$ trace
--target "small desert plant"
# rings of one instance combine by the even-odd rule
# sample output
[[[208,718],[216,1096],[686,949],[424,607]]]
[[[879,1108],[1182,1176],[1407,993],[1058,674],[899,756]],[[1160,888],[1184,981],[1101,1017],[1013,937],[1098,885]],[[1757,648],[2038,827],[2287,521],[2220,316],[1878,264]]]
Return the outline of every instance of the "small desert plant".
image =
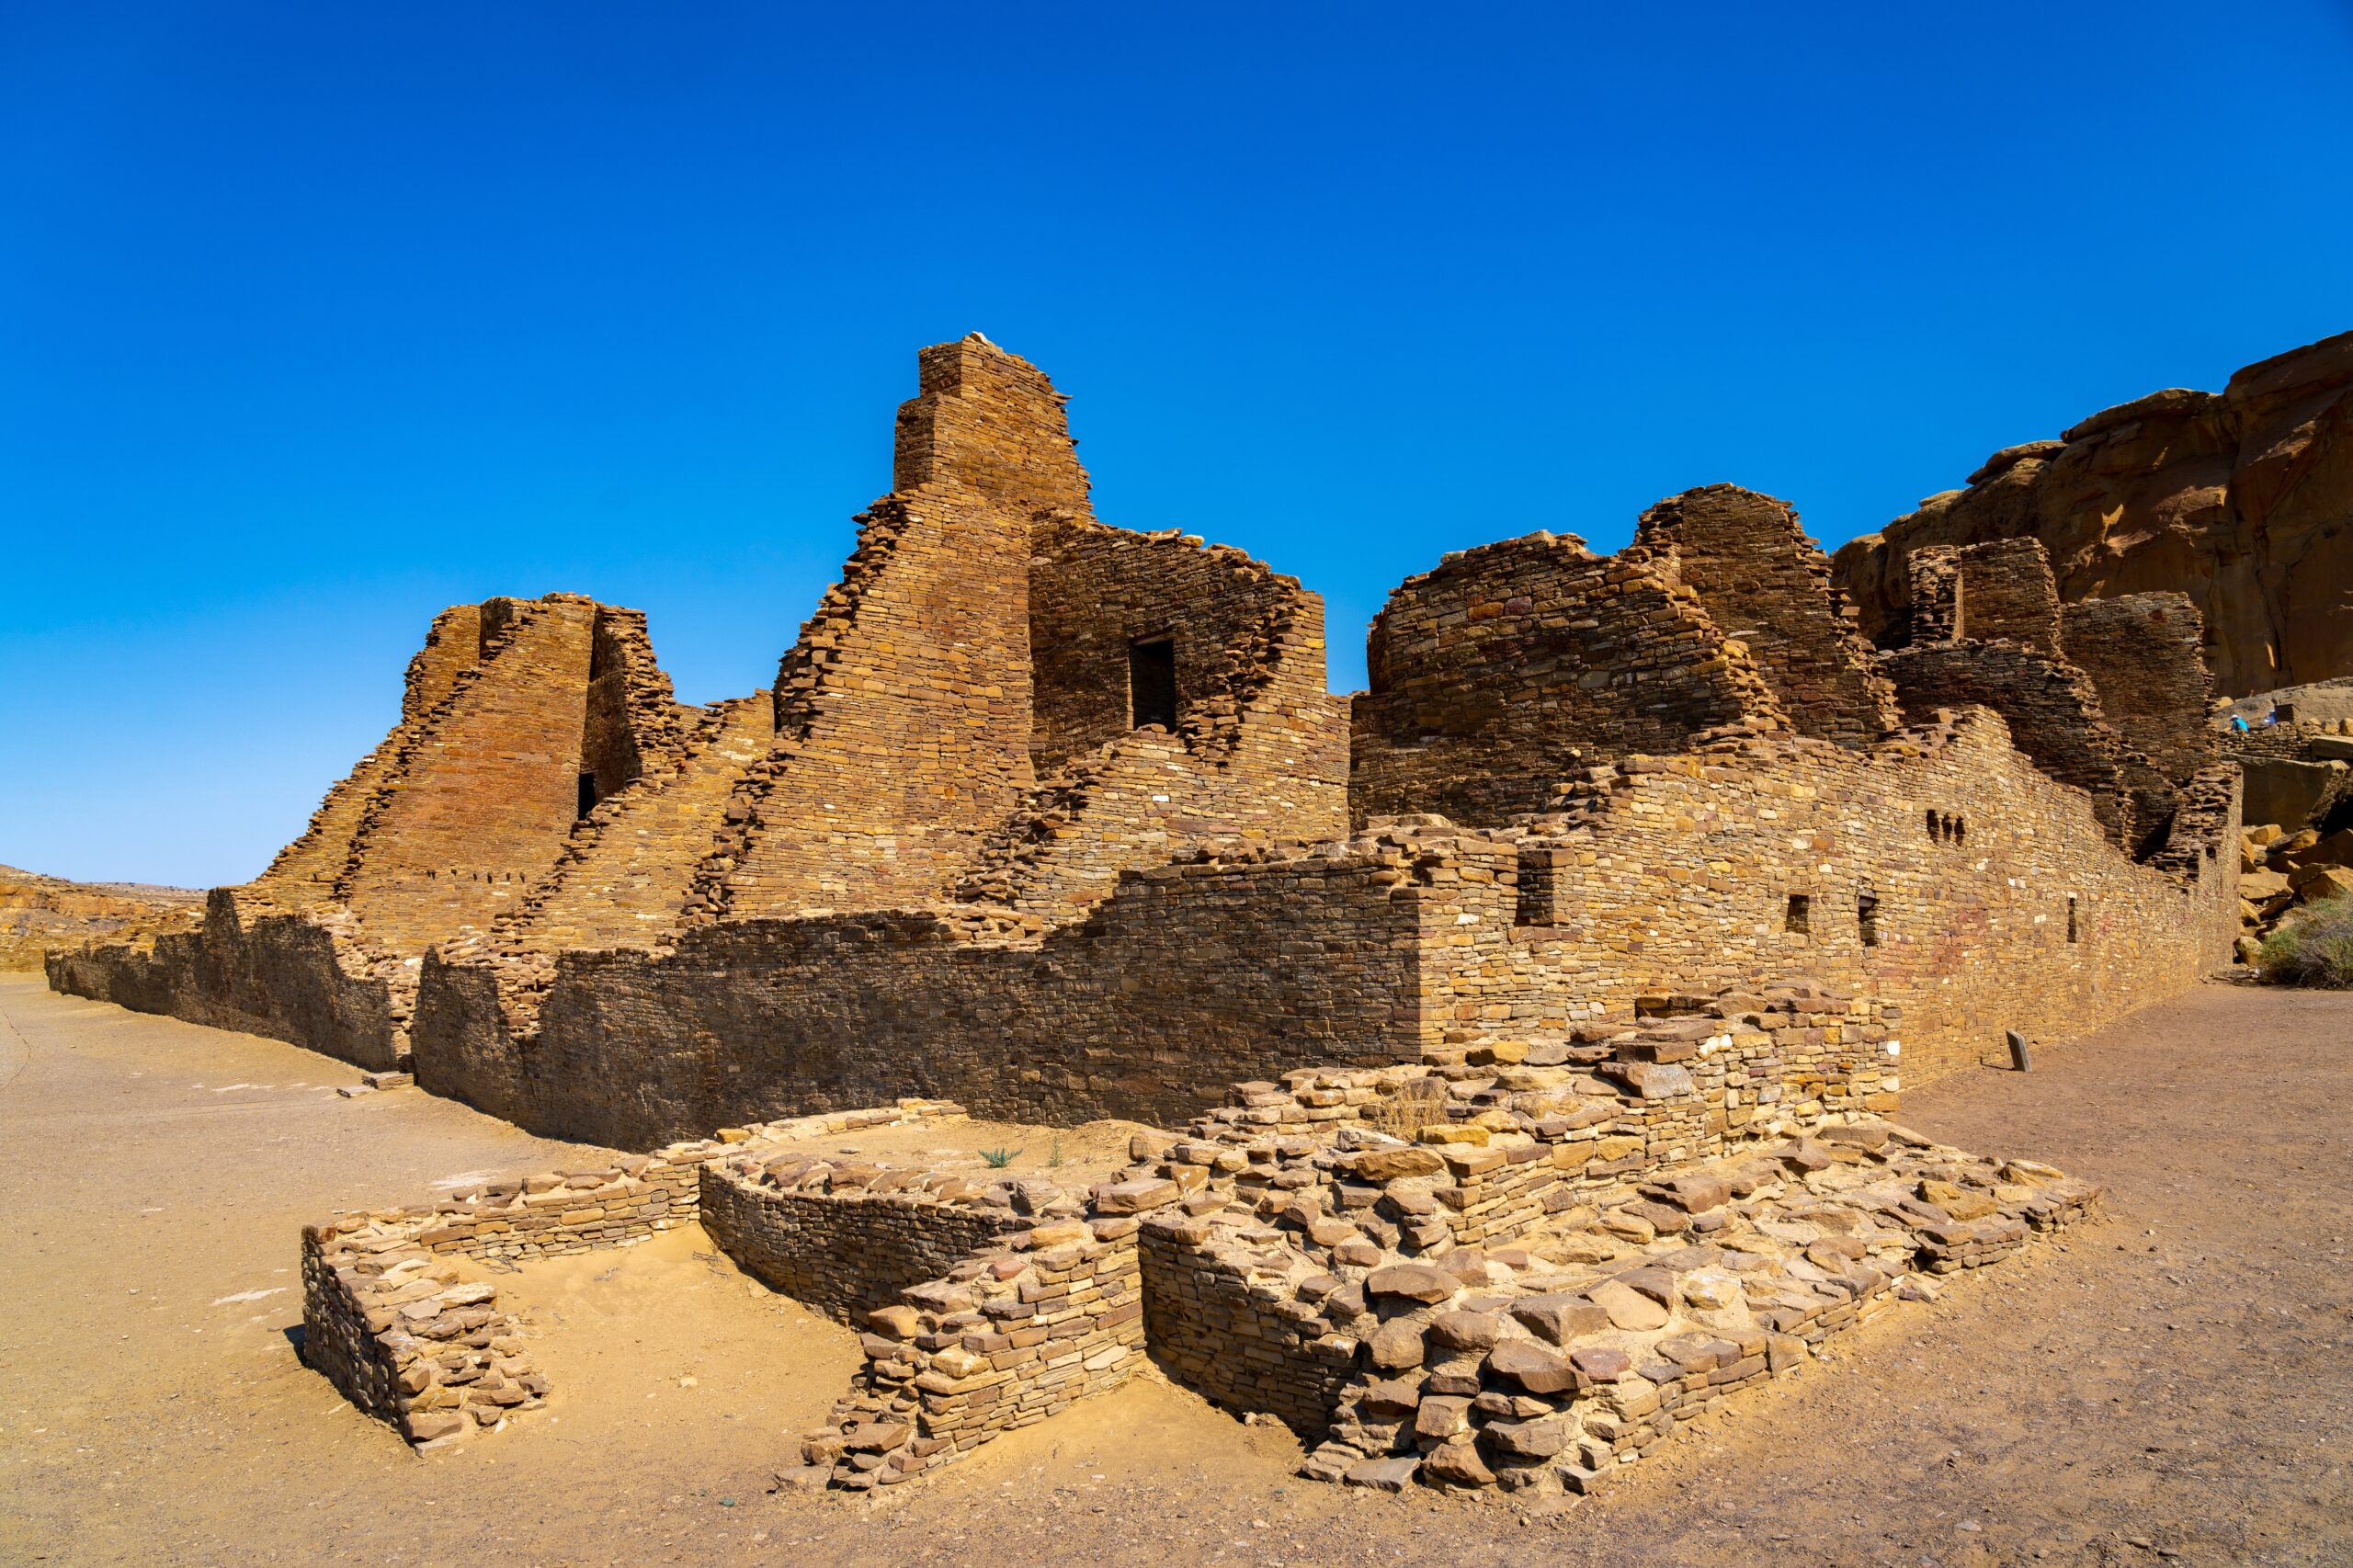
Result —
[[[979,1151],[981,1157],[989,1168],[999,1169],[1008,1166],[1023,1151],[1017,1149],[999,1148]]]
[[[2290,916],[2264,940],[2256,960],[2264,979],[2274,983],[2353,989],[2353,895],[2341,894],[2314,903]]]
[[[1058,1137],[1052,1140],[1049,1156],[1045,1163],[1050,1169],[1063,1165],[1064,1158],[1061,1141]]]
[[[1411,1142],[1424,1126],[1445,1120],[1446,1088],[1443,1080],[1425,1075],[1401,1082],[1391,1094],[1364,1107],[1364,1119],[1376,1131]]]

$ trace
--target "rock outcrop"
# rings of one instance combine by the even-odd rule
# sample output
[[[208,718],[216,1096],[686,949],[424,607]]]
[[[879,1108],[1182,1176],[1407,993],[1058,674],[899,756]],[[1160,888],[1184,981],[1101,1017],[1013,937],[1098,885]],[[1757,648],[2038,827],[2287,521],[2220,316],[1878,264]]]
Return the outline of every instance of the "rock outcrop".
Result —
[[[2163,590],[2185,592],[2204,616],[2208,656],[2221,690],[2234,696],[2353,673],[2353,332],[2245,367],[2218,393],[2170,388],[2093,415],[2052,440],[2032,441],[1995,453],[1961,489],[1928,497],[1918,510],[1839,549],[1834,561],[1837,584],[1860,611],[1862,630],[1883,648],[1911,641],[1908,556],[1915,548],[2033,537],[2045,544],[2064,602]]]
[[[40,971],[46,950],[74,948],[97,937],[130,940],[171,929],[191,928],[202,915],[202,892],[141,884],[80,883],[0,865],[0,971]]]

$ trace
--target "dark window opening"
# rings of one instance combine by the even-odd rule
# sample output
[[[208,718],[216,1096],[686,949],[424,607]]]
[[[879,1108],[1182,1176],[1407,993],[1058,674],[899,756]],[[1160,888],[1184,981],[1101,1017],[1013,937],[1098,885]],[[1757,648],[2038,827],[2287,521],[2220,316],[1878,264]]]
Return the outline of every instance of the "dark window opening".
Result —
[[[1940,836],[1941,820],[1938,812],[1933,810],[1926,812],[1926,824],[1927,835],[1933,842]]]
[[[1965,842],[1966,826],[1964,818],[1955,817],[1950,821],[1951,839],[1954,844],[1959,845]]]
[[[1879,902],[1875,894],[1866,892],[1858,894],[1858,919],[1860,942],[1864,947],[1874,947],[1878,945],[1877,914]]]
[[[1804,935],[1810,928],[1810,895],[1794,893],[1788,896],[1785,916],[1785,931]]]
[[[584,818],[589,814],[598,800],[596,777],[593,773],[585,772],[578,775],[577,803],[576,816]]]
[[[1132,643],[1130,650],[1130,676],[1133,729],[1157,725],[1174,734],[1177,728],[1177,694],[1173,639],[1165,638]]]
[[[2066,927],[2066,938],[2069,943],[2076,943],[2079,938],[2078,917],[2077,919],[2078,903],[2076,895],[2069,895],[2067,899]]]

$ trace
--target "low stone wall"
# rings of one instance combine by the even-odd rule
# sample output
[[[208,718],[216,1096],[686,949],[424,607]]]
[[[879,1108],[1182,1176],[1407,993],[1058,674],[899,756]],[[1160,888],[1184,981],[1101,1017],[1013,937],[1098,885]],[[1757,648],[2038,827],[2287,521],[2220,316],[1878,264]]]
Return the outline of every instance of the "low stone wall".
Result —
[[[803,1440],[807,1477],[855,1491],[893,1484],[949,1461],[1006,1432],[1047,1418],[1078,1400],[1119,1387],[1142,1364],[1145,1330],[1134,1218],[1055,1220],[1005,1237],[1001,1246],[960,1264],[942,1279],[903,1291],[901,1302],[869,1313],[865,1364],[824,1430]]]
[[[1333,1411],[1354,1369],[1357,1347],[1281,1286],[1254,1281],[1246,1270],[1204,1255],[1202,1245],[1211,1233],[1205,1224],[1170,1218],[1149,1221],[1141,1233],[1148,1343],[1155,1358],[1176,1381],[1230,1412],[1271,1414],[1311,1442],[1326,1435]]]
[[[500,1427],[510,1411],[538,1404],[548,1392],[547,1380],[531,1364],[519,1322],[498,1305],[494,1284],[463,1281],[456,1266],[439,1261],[397,1231],[366,1228],[348,1233],[330,1225],[305,1227],[302,1242],[304,1299],[303,1360],[327,1377],[361,1412],[392,1424],[406,1440],[420,1447],[445,1446],[481,1429]]]
[[[406,1049],[407,996],[414,994],[414,970],[404,986],[342,933],[350,917],[289,914],[243,899],[234,889],[214,889],[208,896],[204,923],[199,931],[164,934],[148,942],[106,943],[50,954],[45,968],[51,989],[144,1012],[282,1040],[364,1068],[388,1071],[399,1065]]]
[[[756,1160],[779,1144],[879,1126],[961,1119],[961,1107],[911,1099],[895,1106],[722,1131],[718,1136],[591,1166],[481,1183],[427,1206],[339,1214],[302,1231],[304,1311],[303,1358],[365,1412],[390,1423],[414,1444],[432,1447],[501,1425],[511,1410],[536,1406],[548,1393],[548,1382],[527,1360],[525,1324],[501,1303],[495,1282],[466,1279],[458,1259],[503,1269],[526,1261],[636,1244],[699,1217],[706,1165],[731,1152]],[[809,1275],[853,1274],[870,1259],[855,1252],[809,1266]],[[846,1239],[812,1234],[813,1246]]]
[[[1010,1210],[962,1200],[978,1190],[963,1178],[788,1156],[778,1160],[739,1159],[706,1165],[701,1172],[701,1221],[717,1244],[745,1271],[779,1291],[842,1322],[857,1325],[873,1310],[889,1305],[904,1288],[938,1277],[1007,1233],[1028,1229],[1029,1223]]]

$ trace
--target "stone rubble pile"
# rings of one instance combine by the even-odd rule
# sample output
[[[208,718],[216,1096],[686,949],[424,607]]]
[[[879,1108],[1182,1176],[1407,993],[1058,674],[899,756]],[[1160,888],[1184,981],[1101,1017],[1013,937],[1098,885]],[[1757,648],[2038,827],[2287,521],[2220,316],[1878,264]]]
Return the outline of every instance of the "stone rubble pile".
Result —
[[[1900,1300],[1932,1296],[1928,1276],[1984,1266],[2017,1252],[2034,1230],[2054,1230],[2081,1215],[2097,1190],[2042,1165],[1980,1160],[1883,1123],[1854,1123],[1641,1187],[1637,1201],[1509,1248],[1456,1247],[1427,1262],[1383,1255],[1370,1267],[1343,1261],[1299,1288],[1361,1349],[1358,1368],[1302,1474],[1393,1490],[1414,1480],[1440,1486],[1587,1490],[1724,1397],[1799,1366],[1826,1339]]]
[[[2243,931],[2234,947],[2240,962],[2254,962],[2265,939],[2293,912],[2328,899],[2353,896],[2353,827],[2325,835],[2310,826],[2290,831],[2269,823],[2242,829],[2240,911]]]

